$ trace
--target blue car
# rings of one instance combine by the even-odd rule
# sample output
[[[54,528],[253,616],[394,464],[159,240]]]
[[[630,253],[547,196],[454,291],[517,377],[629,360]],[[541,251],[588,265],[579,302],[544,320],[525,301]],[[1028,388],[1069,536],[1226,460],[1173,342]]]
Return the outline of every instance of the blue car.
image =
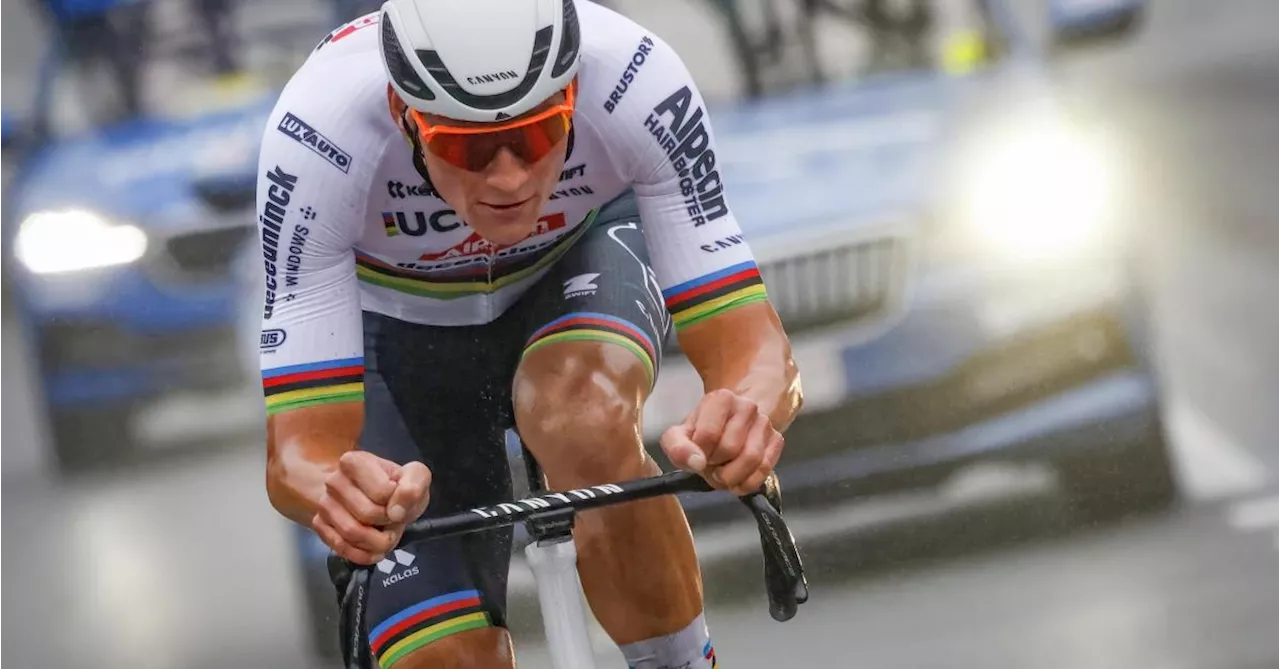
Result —
[[[146,52],[139,65],[147,102],[142,116],[122,119],[93,71],[75,67],[55,30],[38,65],[34,95],[20,119],[5,113],[5,193],[4,224],[6,287],[38,362],[38,379],[59,467],[64,470],[107,466],[263,428],[263,410],[257,375],[258,318],[249,302],[261,273],[254,255],[253,183],[262,131],[283,76],[327,34],[333,20],[373,8],[367,0],[334,0],[301,16],[293,7],[269,12],[255,6],[253,22],[234,25],[236,60],[247,69],[208,74],[215,56],[201,27],[153,14]],[[95,10],[119,3],[96,3]]]
[[[771,299],[788,330],[805,392],[805,407],[787,433],[788,447],[778,468],[788,506],[827,505],[842,498],[938,484],[968,464],[993,461],[1033,461],[1053,464],[1070,504],[1084,518],[1099,519],[1168,506],[1176,498],[1146,320],[1146,303],[1136,275],[1132,226],[1119,217],[1123,157],[1106,128],[1076,113],[1052,83],[1050,53],[1121,38],[1136,26],[1141,4],[1129,2],[1053,2],[1040,39],[1030,16],[998,0],[935,2],[925,67],[884,65],[851,81],[720,110],[716,116],[722,166],[744,234],[756,252]],[[645,409],[645,433],[653,452],[662,429],[681,420],[703,391],[694,369],[678,358],[665,361],[656,391]],[[736,512],[727,494],[684,499],[693,523]]]
[[[1120,163],[1115,140],[1067,107],[1049,75],[1051,53],[1120,38],[1135,26],[1140,4],[1120,2],[1055,3],[1048,38],[1037,39],[1033,19],[996,0],[957,0],[948,4],[963,16],[949,26],[937,21],[923,60],[881,58],[852,79],[721,107],[714,111],[719,161],[740,224],[758,259],[772,301],[786,326],[804,386],[805,406],[789,430],[779,473],[787,509],[824,507],[844,498],[937,485],[970,464],[998,461],[1035,461],[1054,465],[1071,509],[1088,522],[1164,508],[1178,495],[1166,446],[1142,289],[1136,280],[1130,228],[1119,217]],[[680,422],[701,396],[703,385],[671,340],[655,392],[645,407],[644,436],[651,454],[663,461],[657,439],[665,427]],[[314,612],[317,647],[333,649],[334,595],[324,571],[325,546],[302,529],[297,536]],[[690,495],[682,500],[694,528],[743,516],[739,503],[726,493]],[[519,442],[508,440],[514,468],[519,469]]]

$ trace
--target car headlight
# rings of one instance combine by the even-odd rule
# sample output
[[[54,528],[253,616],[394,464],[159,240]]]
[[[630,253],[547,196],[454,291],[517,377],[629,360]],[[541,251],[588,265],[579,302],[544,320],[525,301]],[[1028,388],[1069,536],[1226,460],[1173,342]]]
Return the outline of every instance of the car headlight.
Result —
[[[47,274],[67,272],[126,264],[136,261],[146,253],[147,235],[135,225],[113,223],[96,213],[80,210],[35,213],[27,217],[21,224],[16,241],[16,257],[34,274]]]
[[[1106,234],[1112,212],[1114,192],[1114,167],[1101,144],[1059,122],[1019,127],[1014,133],[1003,133],[984,143],[967,162],[961,189],[964,215],[970,227],[984,243],[1019,258],[1036,259],[1071,253],[1096,242]]]

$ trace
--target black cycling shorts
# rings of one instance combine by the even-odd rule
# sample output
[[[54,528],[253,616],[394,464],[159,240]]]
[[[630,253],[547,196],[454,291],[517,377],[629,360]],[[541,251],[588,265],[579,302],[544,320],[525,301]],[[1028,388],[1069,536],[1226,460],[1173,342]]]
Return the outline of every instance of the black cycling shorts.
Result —
[[[557,341],[588,340],[611,342],[636,354],[654,379],[670,323],[655,277],[650,270],[634,197],[628,194],[604,206],[582,238],[500,318],[486,325],[451,327],[422,326],[368,312],[364,314],[365,368],[365,424],[360,448],[399,463],[421,460],[434,472],[428,516],[439,516],[511,499],[513,492],[504,432],[514,424],[511,391],[516,368],[525,353]],[[409,545],[393,553],[372,570],[365,596],[344,598],[344,645],[363,638],[354,647],[384,669],[406,654],[437,639],[465,630],[505,625],[506,589],[513,531],[508,528]],[[341,594],[347,585],[344,578],[334,575]],[[363,618],[359,631],[349,621]]]

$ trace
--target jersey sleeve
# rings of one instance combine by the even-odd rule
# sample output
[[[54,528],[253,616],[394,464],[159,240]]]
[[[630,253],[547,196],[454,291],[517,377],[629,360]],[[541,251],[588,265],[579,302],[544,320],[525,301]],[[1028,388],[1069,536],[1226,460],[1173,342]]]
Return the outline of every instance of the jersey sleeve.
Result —
[[[268,415],[303,407],[363,399],[363,342],[359,292],[354,267],[354,246],[365,209],[368,181],[362,158],[348,153],[331,117],[290,101],[299,98],[287,89],[264,130],[257,182],[257,220],[264,275],[260,359]]]
[[[636,68],[637,57],[615,64],[624,77],[631,74],[629,87],[619,101],[611,97],[605,108],[618,126],[615,134],[624,144],[620,151],[631,167],[632,186],[637,196],[650,258],[677,331],[740,306],[767,299],[765,288],[750,248],[729,205],[717,158],[714,136],[704,101],[685,65],[672,48],[653,35],[643,35],[636,46],[636,54],[644,53],[643,65]]]

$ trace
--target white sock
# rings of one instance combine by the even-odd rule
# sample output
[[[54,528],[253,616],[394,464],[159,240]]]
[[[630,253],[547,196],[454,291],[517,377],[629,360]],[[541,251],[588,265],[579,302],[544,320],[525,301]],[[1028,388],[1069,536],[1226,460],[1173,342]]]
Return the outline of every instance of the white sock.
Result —
[[[628,664],[629,669],[716,669],[714,649],[711,644],[704,616],[701,612],[687,627],[673,634],[626,645],[620,648]]]

